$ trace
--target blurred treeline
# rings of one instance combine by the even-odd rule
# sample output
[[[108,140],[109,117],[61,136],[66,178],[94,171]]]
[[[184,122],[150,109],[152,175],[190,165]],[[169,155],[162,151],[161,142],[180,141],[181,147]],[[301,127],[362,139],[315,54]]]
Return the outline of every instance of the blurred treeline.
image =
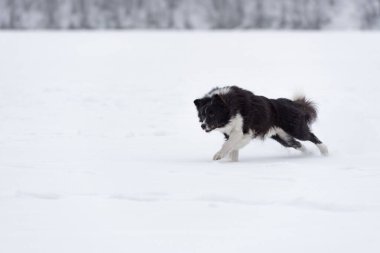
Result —
[[[380,0],[0,0],[0,28],[5,29],[380,29]]]

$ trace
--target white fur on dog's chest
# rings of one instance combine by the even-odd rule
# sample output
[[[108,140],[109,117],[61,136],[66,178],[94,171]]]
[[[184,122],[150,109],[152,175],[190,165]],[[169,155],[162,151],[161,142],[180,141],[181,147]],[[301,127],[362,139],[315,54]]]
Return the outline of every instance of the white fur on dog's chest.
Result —
[[[234,131],[243,132],[243,119],[241,115],[239,114],[238,114],[232,118],[229,122],[228,124],[221,128],[216,128],[216,130],[228,135],[229,135]]]

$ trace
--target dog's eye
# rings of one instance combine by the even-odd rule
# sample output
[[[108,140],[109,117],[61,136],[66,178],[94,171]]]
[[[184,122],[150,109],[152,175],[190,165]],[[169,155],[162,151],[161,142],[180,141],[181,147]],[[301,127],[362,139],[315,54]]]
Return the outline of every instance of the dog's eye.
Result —
[[[209,117],[211,117],[211,118],[215,116],[214,113],[209,113]]]

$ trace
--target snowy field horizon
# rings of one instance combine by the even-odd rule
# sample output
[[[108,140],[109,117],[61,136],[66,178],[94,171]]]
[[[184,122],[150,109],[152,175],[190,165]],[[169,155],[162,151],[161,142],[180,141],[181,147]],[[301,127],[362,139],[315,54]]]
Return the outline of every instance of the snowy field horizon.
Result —
[[[380,112],[377,108],[380,95],[380,32],[161,32],[135,31],[126,32],[0,32],[0,248],[0,252],[251,252],[379,252],[380,214]],[[318,104],[319,118],[312,128],[328,147],[331,155],[323,157],[312,143],[304,143],[311,154],[306,155],[284,148],[272,140],[255,140],[241,151],[239,163],[211,160],[223,141],[221,133],[205,133],[201,130],[193,101],[214,87],[236,85],[271,98],[284,97],[291,98],[296,94],[304,94]]]

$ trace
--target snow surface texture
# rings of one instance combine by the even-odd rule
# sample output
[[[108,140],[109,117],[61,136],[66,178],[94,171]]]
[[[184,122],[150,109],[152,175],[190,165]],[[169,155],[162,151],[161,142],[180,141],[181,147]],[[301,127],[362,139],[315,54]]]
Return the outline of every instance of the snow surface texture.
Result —
[[[0,33],[0,252],[182,252],[380,252],[380,121],[379,98],[380,34],[346,33],[131,33]],[[240,152],[240,162],[212,161],[212,156],[221,146],[224,137],[219,133],[204,134],[198,122],[193,100],[202,95],[215,85],[238,85],[269,97],[291,97],[296,93],[304,93],[318,103],[320,116],[313,128],[318,137],[328,145],[331,155],[323,158],[314,144],[304,143],[313,154],[305,155],[295,150],[285,149],[272,140],[252,142]]]

